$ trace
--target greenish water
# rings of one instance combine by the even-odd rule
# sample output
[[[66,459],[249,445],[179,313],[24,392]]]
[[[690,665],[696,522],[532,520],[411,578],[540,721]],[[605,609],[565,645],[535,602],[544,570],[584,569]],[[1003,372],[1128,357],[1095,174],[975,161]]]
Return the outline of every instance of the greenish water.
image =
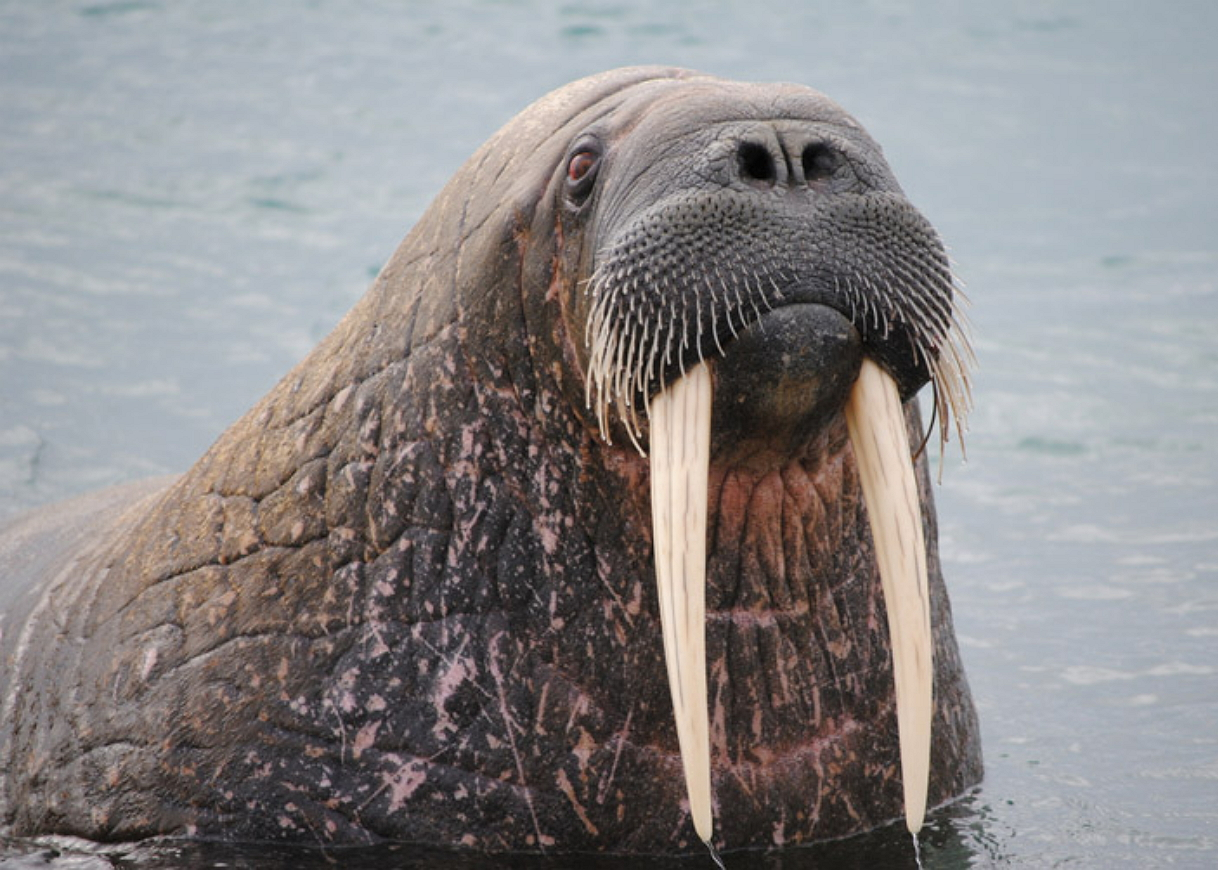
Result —
[[[457,165],[506,119],[542,93],[586,73],[635,62],[677,63],[740,79],[804,81],[829,93],[857,114],[879,141],[910,196],[939,227],[968,286],[980,366],[966,465],[951,453],[938,498],[944,562],[966,664],[982,718],[988,777],[977,794],[935,815],[922,843],[925,867],[1209,867],[1218,865],[1218,202],[1213,143],[1218,140],[1218,8],[1209,3],[1078,0],[1013,4],[863,2],[846,4],[575,2],[220,2],[32,3],[0,1],[0,516],[113,482],[183,469],[334,325]],[[565,867],[564,861],[444,855],[400,848],[327,855],[187,845],[146,847],[111,858],[70,850],[52,866],[242,867]],[[727,857],[728,868],[914,866],[909,836],[896,829],[808,851]],[[678,862],[579,860],[583,867],[707,867],[705,855]],[[0,866],[46,866],[44,853],[11,843]]]

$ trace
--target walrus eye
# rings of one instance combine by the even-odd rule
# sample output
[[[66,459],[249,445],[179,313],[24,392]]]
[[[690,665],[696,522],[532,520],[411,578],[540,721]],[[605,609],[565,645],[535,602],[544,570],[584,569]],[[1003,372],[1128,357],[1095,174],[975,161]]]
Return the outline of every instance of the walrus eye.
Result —
[[[583,203],[591,192],[599,168],[601,155],[599,144],[592,140],[583,140],[574,147],[568,160],[566,184],[568,196],[571,201],[578,205]]]
[[[571,161],[568,168],[568,176],[571,181],[578,184],[592,172],[595,166],[597,159],[594,154],[588,151],[582,151],[572,157]]]

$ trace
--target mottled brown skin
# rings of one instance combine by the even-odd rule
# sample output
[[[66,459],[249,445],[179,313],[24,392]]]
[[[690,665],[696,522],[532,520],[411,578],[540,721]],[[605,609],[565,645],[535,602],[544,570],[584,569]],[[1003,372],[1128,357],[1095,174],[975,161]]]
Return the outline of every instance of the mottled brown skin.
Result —
[[[20,520],[0,535],[0,820],[8,834],[65,833],[106,841],[167,834],[348,843],[388,838],[489,849],[674,851],[696,843],[688,815],[663,661],[651,558],[647,463],[623,437],[607,445],[583,403],[584,348],[577,302],[587,266],[582,224],[563,204],[564,156],[574,137],[594,120],[624,137],[650,104],[687,87],[719,87],[686,71],[636,68],[580,81],[527,109],[470,159],[412,231],[369,291],[336,330],[177,481],[105,493]],[[716,452],[712,464],[707,628],[717,843],[723,848],[788,844],[852,834],[903,815],[887,631],[866,520],[840,407],[864,349],[849,327],[825,343],[828,373],[772,371],[765,397],[749,377],[718,366]],[[957,796],[981,776],[977,724],[959,660],[935,547],[936,528],[924,461],[918,464],[930,558],[937,681],[930,803]],[[783,379],[815,399],[784,418]],[[750,428],[732,407],[773,416]],[[911,438],[921,437],[911,402]]]

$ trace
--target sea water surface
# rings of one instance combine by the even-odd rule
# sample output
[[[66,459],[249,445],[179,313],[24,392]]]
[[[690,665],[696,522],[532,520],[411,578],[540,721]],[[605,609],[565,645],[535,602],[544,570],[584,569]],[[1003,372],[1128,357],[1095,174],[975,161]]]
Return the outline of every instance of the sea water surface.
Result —
[[[825,90],[858,116],[880,142],[909,196],[943,232],[969,293],[979,367],[965,464],[950,447],[938,497],[942,552],[960,643],[982,720],[987,776],[975,794],[932,814],[920,844],[924,867],[1218,867],[1218,160],[1218,5],[1209,2],[880,0],[840,3],[463,0],[448,2],[121,0],[0,0],[0,517],[110,483],[183,470],[336,323],[459,163],[508,118],[543,93],[585,73],[632,63],[673,63],[746,80],[794,80]],[[16,867],[569,867],[564,859],[451,855],[401,847],[328,853],[196,844],[147,845],[119,851],[57,841],[0,845],[0,865]],[[910,836],[898,827],[813,849],[726,856],[728,868],[914,867]],[[677,861],[580,859],[582,868],[711,867],[704,854]]]

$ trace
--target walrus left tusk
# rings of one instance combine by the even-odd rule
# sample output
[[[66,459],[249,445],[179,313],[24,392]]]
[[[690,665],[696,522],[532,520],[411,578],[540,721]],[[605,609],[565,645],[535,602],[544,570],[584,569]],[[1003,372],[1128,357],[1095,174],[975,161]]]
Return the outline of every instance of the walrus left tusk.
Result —
[[[667,387],[650,402],[651,482],[654,551],[664,649],[677,733],[694,828],[699,838],[709,845],[713,830],[711,802],[710,760],[705,641],[705,573],[712,386],[709,368],[702,362]]]
[[[891,638],[901,764],[907,827],[915,835],[923,824],[927,795],[933,698],[933,670],[926,560],[918,492],[909,455],[909,443],[897,388],[892,378],[873,361],[865,359],[845,411],[874,542]]]

